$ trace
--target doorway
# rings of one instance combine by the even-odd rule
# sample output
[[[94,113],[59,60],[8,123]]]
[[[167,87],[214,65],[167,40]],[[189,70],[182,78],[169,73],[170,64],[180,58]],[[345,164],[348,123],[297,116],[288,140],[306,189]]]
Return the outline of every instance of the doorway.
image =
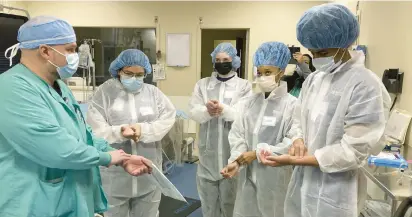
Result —
[[[241,78],[245,78],[246,64],[247,37],[248,33],[248,29],[202,29],[201,32],[201,78],[210,77],[214,69],[213,68],[212,59],[210,55],[218,44],[223,42],[227,42],[232,43],[237,50],[237,54],[241,59],[241,65],[237,72],[238,76]]]

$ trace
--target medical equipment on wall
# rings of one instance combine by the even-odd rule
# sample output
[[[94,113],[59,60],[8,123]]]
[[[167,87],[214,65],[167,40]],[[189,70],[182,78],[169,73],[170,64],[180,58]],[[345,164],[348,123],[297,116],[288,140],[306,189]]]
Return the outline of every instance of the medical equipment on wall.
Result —
[[[412,116],[409,112],[398,109],[394,109],[391,113],[384,132],[387,137],[387,139],[393,146],[393,144],[398,145],[402,145],[404,144],[406,135],[412,118]]]
[[[94,92],[96,88],[96,73],[95,71],[96,69],[94,61],[94,48],[95,42],[103,43],[102,42],[102,41],[98,39],[82,39],[83,43],[79,46],[78,52],[79,54],[79,66],[82,70],[82,77],[84,80],[82,87],[83,85],[83,99],[86,100],[89,98],[88,93],[89,87],[92,86],[92,91]]]
[[[392,110],[396,104],[397,99],[398,95],[402,93],[402,89],[404,73],[399,71],[399,69],[387,69],[386,71],[385,69],[382,79],[382,81],[385,86],[387,90],[391,95],[391,98],[393,98],[392,103],[390,110]]]
[[[382,79],[382,81],[389,93],[398,94],[402,93],[402,87],[404,74],[402,71],[401,73],[399,69],[387,69],[386,71],[385,69]]]
[[[165,68],[163,64],[157,63],[158,64],[154,64],[152,65],[153,77],[153,81],[164,80],[165,78]]]

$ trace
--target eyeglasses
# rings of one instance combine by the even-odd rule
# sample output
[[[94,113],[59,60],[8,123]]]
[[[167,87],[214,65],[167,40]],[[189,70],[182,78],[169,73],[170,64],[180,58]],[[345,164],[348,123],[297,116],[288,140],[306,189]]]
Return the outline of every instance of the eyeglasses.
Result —
[[[132,78],[134,77],[138,79],[141,78],[145,78],[146,76],[145,74],[141,75],[142,74],[137,74],[130,72],[122,70],[121,70],[123,73],[125,77]]]
[[[276,72],[268,71],[264,71],[263,73],[261,72],[257,72],[256,76],[258,77],[267,76],[275,75],[276,76],[282,72],[280,71]]]

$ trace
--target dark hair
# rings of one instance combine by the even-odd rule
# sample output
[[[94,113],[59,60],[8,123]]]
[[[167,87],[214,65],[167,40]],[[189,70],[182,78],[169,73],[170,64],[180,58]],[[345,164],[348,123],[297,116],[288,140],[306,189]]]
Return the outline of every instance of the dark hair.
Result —
[[[312,62],[312,58],[309,54],[305,54],[302,56],[305,56],[309,58],[309,68],[312,72],[316,71],[316,69],[313,65]]]

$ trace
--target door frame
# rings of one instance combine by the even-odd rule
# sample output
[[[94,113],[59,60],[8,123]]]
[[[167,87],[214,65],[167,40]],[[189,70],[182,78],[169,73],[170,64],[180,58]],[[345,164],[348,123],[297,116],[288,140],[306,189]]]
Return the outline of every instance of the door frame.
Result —
[[[218,30],[245,30],[246,32],[246,40],[245,45],[246,43],[245,52],[245,76],[244,76],[246,80],[249,80],[249,69],[249,53],[250,31],[250,27],[241,26],[237,26],[215,25],[211,25],[199,24],[198,29],[197,27],[196,48],[196,81],[200,80],[201,78],[201,51],[202,35],[202,31],[203,29],[208,30],[213,30],[211,29]]]

